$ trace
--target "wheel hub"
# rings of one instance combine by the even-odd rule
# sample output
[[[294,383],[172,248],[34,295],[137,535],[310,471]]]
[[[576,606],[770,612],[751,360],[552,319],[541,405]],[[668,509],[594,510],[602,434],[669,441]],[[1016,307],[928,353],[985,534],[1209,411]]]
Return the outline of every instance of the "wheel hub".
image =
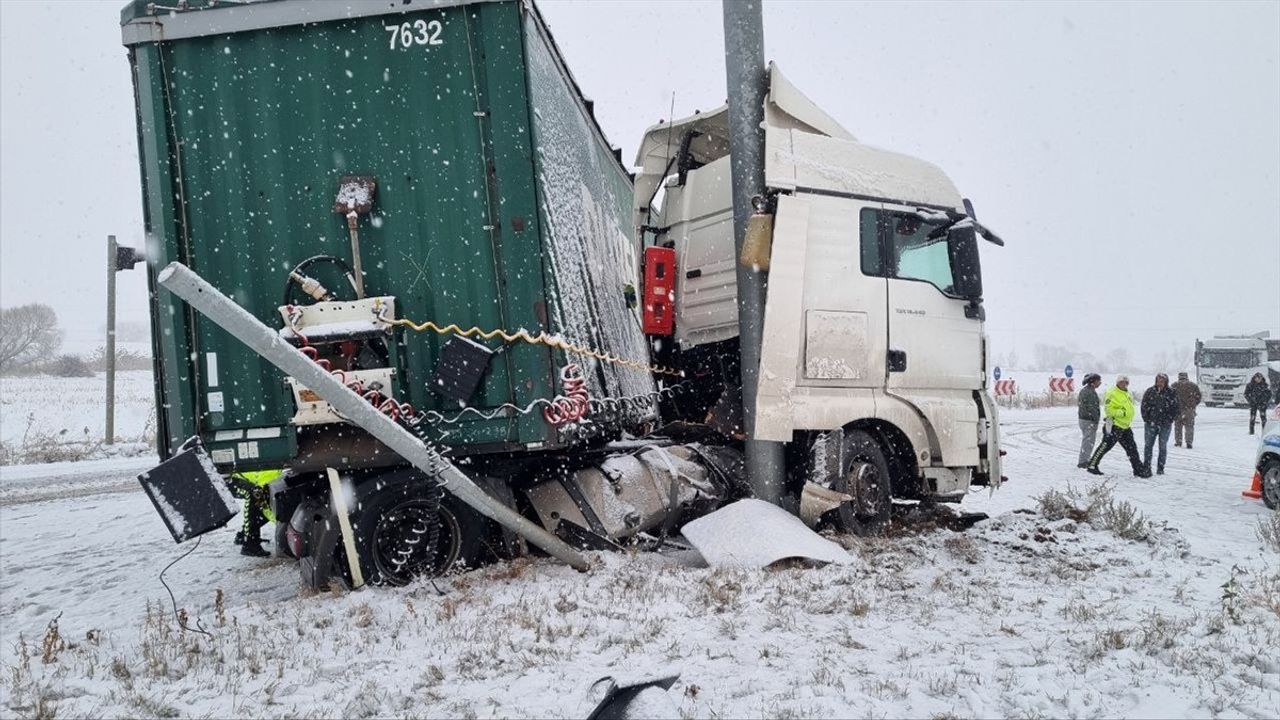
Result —
[[[377,525],[374,540],[374,560],[382,574],[392,584],[403,585],[419,575],[432,573],[436,564],[436,541],[439,529],[439,521],[436,509],[423,501],[400,506],[385,514]]]
[[[852,505],[856,514],[860,516],[868,516],[876,514],[877,510],[876,501],[880,479],[876,466],[872,463],[854,460],[851,464],[845,479],[845,487],[844,492],[853,498]]]

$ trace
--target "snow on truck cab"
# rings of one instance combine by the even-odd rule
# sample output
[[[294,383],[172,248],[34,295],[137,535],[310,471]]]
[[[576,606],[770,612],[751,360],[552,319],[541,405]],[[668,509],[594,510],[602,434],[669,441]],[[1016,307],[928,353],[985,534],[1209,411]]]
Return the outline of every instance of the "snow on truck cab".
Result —
[[[924,161],[864,145],[800,93],[772,63],[765,115],[765,180],[768,196],[760,201],[772,211],[772,240],[755,432],[762,439],[813,445],[815,468],[824,464],[820,456],[835,450],[833,475],[848,476],[851,463],[863,463],[867,474],[888,471],[890,481],[876,491],[907,498],[957,499],[973,484],[1000,482],[1000,456],[996,406],[985,386],[988,361],[977,238],[1003,243],[975,221],[972,207],[940,169]],[[636,226],[647,244],[673,247],[679,268],[674,281],[674,357],[734,340],[737,335],[736,282],[726,107],[648,129],[639,153],[635,197]],[[825,482],[817,482],[856,496],[843,479]],[[868,507],[888,498],[862,498],[854,503]]]
[[[741,452],[743,432],[726,115],[724,109],[650,129],[643,141],[635,183],[599,127],[534,4],[512,0],[353,5],[337,0],[270,0],[166,10],[135,0],[121,14],[134,75],[148,253],[161,466],[141,479],[177,541],[214,528],[235,510],[210,489],[194,498],[190,469],[203,469],[205,480],[251,470],[288,469],[271,487],[277,553],[297,558],[305,582],[404,583],[413,577],[526,551],[525,540],[580,568],[580,549],[615,548],[646,533],[659,536],[748,493]],[[772,68],[766,112],[766,192],[753,223],[757,263],[770,263],[755,435],[785,443],[787,497],[808,523],[864,533],[884,526],[894,497],[957,501],[971,485],[1000,482],[997,411],[985,387],[987,361],[978,238],[997,242],[941,171],[925,162],[862,145]],[[322,102],[341,83],[343,103]],[[381,112],[387,97],[397,98],[397,112]]]

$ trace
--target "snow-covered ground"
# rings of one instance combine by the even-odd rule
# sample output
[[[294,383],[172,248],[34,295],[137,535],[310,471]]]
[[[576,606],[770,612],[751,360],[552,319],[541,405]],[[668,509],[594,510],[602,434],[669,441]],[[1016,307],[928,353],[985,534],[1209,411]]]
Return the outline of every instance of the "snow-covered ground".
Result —
[[[668,696],[686,717],[1273,717],[1280,716],[1280,554],[1264,548],[1254,529],[1268,510],[1239,496],[1249,481],[1255,444],[1242,411],[1205,409],[1193,451],[1172,447],[1167,476],[1131,478],[1119,448],[1102,463],[1116,498],[1136,505],[1150,520],[1145,539],[1126,540],[1104,525],[1041,516],[1035,498],[1052,489],[1084,491],[1096,479],[1075,468],[1074,408],[1005,412],[1008,483],[996,492],[976,491],[962,505],[994,516],[963,533],[934,529],[884,540],[845,540],[856,562],[816,569],[718,570],[695,566],[686,555],[598,555],[595,569],[582,575],[548,559],[523,560],[410,587],[340,594],[300,592],[295,568],[283,561],[246,559],[235,553],[230,528],[214,533],[166,574],[178,604],[211,635],[178,631],[158,572],[189,548],[176,546],[132,477],[148,464],[145,459],[0,470],[0,705],[5,716],[413,716],[585,716],[587,685],[603,675],[680,674]]]
[[[118,371],[116,378],[115,436],[119,444],[113,448],[101,447],[105,429],[105,374],[99,371],[94,377],[76,378],[58,378],[40,375],[21,377],[0,377],[0,441],[4,446],[6,456],[67,457],[106,457],[123,454],[149,454],[148,444],[153,441],[155,430],[155,399],[151,371]]]

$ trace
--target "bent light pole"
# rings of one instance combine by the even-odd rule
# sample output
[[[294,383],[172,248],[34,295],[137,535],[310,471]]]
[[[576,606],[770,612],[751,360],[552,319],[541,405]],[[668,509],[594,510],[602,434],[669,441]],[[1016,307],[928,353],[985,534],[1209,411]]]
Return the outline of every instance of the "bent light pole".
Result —
[[[365,430],[428,476],[438,479],[446,490],[478,512],[520,535],[533,544],[578,570],[585,571],[589,566],[586,558],[566,543],[490,496],[440,453],[378,410],[229,298],[181,263],[173,262],[164,268],[157,277],[159,284],[182,299],[283,372],[299,381],[331,405],[344,418]]]

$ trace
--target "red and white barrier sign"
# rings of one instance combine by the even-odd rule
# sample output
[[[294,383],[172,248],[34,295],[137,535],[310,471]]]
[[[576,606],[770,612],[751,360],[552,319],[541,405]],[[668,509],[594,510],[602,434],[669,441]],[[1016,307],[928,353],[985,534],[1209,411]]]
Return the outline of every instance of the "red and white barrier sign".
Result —
[[[1011,379],[997,380],[994,384],[994,392],[996,396],[1012,396],[1016,394],[1016,381]]]
[[[1051,392],[1074,392],[1074,378],[1065,378],[1051,377],[1049,380],[1049,388]]]

